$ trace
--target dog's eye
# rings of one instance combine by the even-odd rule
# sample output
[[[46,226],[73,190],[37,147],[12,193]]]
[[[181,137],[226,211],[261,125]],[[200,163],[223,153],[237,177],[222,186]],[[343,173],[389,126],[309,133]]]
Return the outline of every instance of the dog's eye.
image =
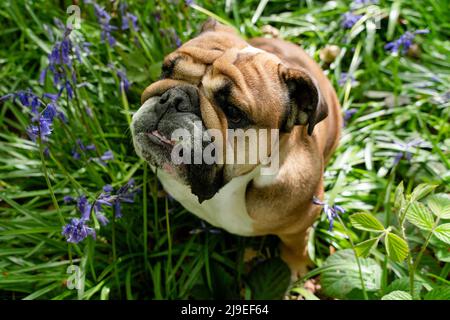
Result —
[[[242,111],[237,108],[233,106],[228,106],[224,111],[229,121],[230,121],[235,124],[239,124],[243,119],[245,116],[245,115]]]

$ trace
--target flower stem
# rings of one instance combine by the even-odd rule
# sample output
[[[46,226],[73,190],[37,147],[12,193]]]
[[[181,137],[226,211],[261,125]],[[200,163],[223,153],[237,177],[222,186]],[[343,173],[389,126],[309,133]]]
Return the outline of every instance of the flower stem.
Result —
[[[42,164],[43,173],[46,181],[47,186],[49,190],[52,200],[54,206],[57,211],[62,227],[64,224],[64,219],[57,201],[51,182],[49,178],[48,171],[46,164],[43,145],[40,136],[40,131],[38,140],[40,156]]]
[[[437,226],[440,220],[439,216],[435,222],[432,229],[428,235],[419,252],[414,262],[413,264],[413,262],[412,255],[410,261],[411,265],[410,272],[410,286],[411,296],[414,297],[413,295],[414,293],[414,289],[415,273],[423,254],[426,249],[431,238],[433,234],[434,230]]]
[[[366,289],[361,266],[359,258],[356,251],[355,246],[352,240],[349,232],[339,215],[336,216],[343,227],[345,232],[346,233],[354,253],[358,268],[359,278],[360,278],[361,286],[363,294],[365,300],[369,300],[369,298]]]

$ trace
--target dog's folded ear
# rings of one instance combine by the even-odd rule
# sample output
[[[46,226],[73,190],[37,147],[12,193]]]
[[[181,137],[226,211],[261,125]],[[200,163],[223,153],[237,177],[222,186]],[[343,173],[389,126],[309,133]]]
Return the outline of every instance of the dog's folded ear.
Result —
[[[328,113],[328,108],[323,98],[321,99],[319,90],[313,79],[306,70],[298,68],[289,68],[282,64],[278,65],[278,71],[281,81],[285,83],[288,91],[289,97],[284,118],[280,129],[285,132],[290,132],[295,125],[308,125],[308,134],[311,136],[315,125],[327,117]]]
[[[236,30],[233,27],[227,26],[218,22],[218,21],[210,17],[203,24],[201,28],[200,33],[203,33],[209,31],[228,32],[230,33],[237,34]]]

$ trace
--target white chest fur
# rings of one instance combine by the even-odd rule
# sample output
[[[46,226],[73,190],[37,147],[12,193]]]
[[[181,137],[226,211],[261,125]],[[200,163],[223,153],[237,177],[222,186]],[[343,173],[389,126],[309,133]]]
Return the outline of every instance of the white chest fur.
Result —
[[[252,236],[254,231],[253,222],[247,212],[245,198],[247,184],[256,176],[261,172],[259,167],[246,175],[234,178],[228,183],[212,198],[201,203],[199,203],[196,196],[192,194],[189,187],[181,183],[162,170],[158,171],[158,176],[165,190],[175,199],[182,204],[185,208],[214,226],[224,229],[231,233],[243,236]]]

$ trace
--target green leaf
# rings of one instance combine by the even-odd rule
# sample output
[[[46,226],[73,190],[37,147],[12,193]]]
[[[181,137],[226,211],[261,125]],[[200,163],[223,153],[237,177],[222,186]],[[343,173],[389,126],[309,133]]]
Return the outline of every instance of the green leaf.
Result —
[[[356,229],[374,232],[383,232],[384,228],[382,224],[372,215],[367,213],[357,213],[350,216],[350,220],[352,224]]]
[[[447,224],[442,224],[437,227],[436,228],[433,232],[434,235],[439,239],[447,244],[450,244],[450,223],[445,223]]]
[[[424,300],[450,300],[450,286],[441,286],[436,288],[435,288],[427,293],[424,297]]]
[[[352,248],[338,251],[327,258],[323,265],[324,269],[321,275],[321,282],[324,293],[328,296],[340,299],[348,298],[348,294],[355,289],[362,289],[361,281],[359,276],[358,265]],[[368,292],[379,290],[381,281],[381,269],[375,260],[368,258],[359,258],[365,287]]]
[[[394,280],[388,285],[385,291],[385,294],[387,294],[394,291],[404,291],[409,292],[410,288],[410,281],[409,277],[403,277]],[[420,293],[422,289],[423,285],[423,283],[416,279],[414,282],[414,296],[418,298],[420,297]]]
[[[413,191],[410,196],[410,202],[417,201],[423,198],[433,191],[437,186],[437,185],[428,184],[426,183],[422,183],[424,184],[419,184]]]
[[[289,286],[291,274],[289,267],[279,258],[273,258],[265,261],[257,265],[250,273],[248,279],[248,283],[251,289],[252,289],[253,299],[257,300],[266,299],[270,300],[283,298]]]
[[[399,262],[403,261],[407,256],[409,251],[408,246],[405,240],[398,236],[394,234],[389,232],[386,236],[385,241],[385,245],[388,256],[394,261]]]
[[[297,293],[301,295],[305,300],[320,300],[316,295],[307,289],[302,287],[298,287],[291,289],[291,292]]]
[[[403,291],[402,291],[396,290],[398,291],[394,291],[382,297],[381,300],[412,300],[410,293]]]
[[[450,196],[446,194],[440,193],[441,194],[436,194],[431,196],[427,198],[427,205],[436,216],[442,219],[450,219]]]
[[[371,250],[377,246],[379,239],[379,237],[375,237],[377,238],[372,238],[368,240],[362,242],[356,245],[355,248],[356,252],[359,257],[367,257],[370,253]]]
[[[404,195],[404,191],[403,180],[396,188],[394,198],[394,208],[398,210],[402,208],[405,201]]]
[[[406,213],[406,219],[411,223],[421,229],[425,230],[429,230],[433,229],[434,219],[430,211],[426,207],[426,206],[421,203],[417,202],[413,202]]]

